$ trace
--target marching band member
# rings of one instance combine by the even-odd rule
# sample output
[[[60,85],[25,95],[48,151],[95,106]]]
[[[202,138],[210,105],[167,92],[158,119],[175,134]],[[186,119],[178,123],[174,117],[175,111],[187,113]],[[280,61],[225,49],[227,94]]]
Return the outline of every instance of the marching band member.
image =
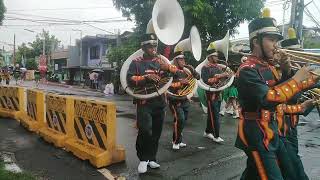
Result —
[[[174,118],[173,135],[173,139],[172,143],[173,143],[172,149],[177,150],[181,147],[185,147],[187,145],[186,144],[182,142],[182,132],[186,121],[188,116],[189,109],[190,103],[189,99],[186,98],[188,97],[179,98],[179,99],[169,96],[168,95],[169,106]],[[173,60],[174,64],[182,73],[177,74],[173,76],[173,82],[169,90],[174,93],[177,93],[187,86],[189,85],[188,77],[191,76],[199,80],[200,76],[191,65],[187,65],[185,61],[184,53],[181,49],[177,48],[175,48],[176,52],[174,52],[174,58]],[[184,71],[185,67],[189,69],[191,73],[191,75]]]
[[[283,78],[290,70],[287,58],[282,51],[276,51],[276,42],[283,38],[277,29],[275,19],[269,17],[271,13],[266,9],[262,18],[258,18],[249,23],[250,46],[252,53],[240,67],[237,73],[237,84],[241,109],[236,146],[244,151],[248,157],[247,162],[247,166],[243,174],[241,179],[297,179],[293,166],[282,141],[279,140],[278,129],[277,124],[273,116],[277,105],[288,101],[296,94],[305,89],[313,85],[317,81],[315,76],[309,74],[310,68],[304,67],[299,70],[293,77],[280,84],[276,84],[276,81],[272,73],[272,64],[270,67],[270,60],[278,57],[282,65]]]
[[[298,145],[297,128],[298,123],[299,119],[299,114],[303,114],[305,116],[314,108],[313,104],[314,100],[308,100],[298,105],[298,100],[302,94],[298,94],[295,96],[285,104],[281,104],[277,106],[276,110],[277,110],[278,131],[280,136],[280,138],[283,142],[287,150],[289,156],[293,164],[296,173],[299,180],[307,180],[309,179],[306,173],[305,173],[303,165],[299,155]],[[301,50],[301,47],[297,38],[296,37],[295,31],[293,28],[289,28],[288,31],[289,38],[285,40],[281,41],[282,48],[286,48],[294,50]]]
[[[218,142],[219,143],[224,141],[220,136],[220,125],[219,114],[221,102],[221,94],[220,90],[219,92],[206,91],[207,105],[208,109],[207,118],[207,123],[205,131],[203,136],[213,140],[214,142]],[[219,79],[224,78],[228,76],[228,74],[229,73],[223,72],[222,68],[217,65],[219,60],[218,57],[218,52],[216,52],[214,42],[209,45],[209,46],[207,50],[207,58],[208,62],[201,70],[201,77],[205,84],[211,85],[219,81]]]
[[[144,100],[136,100],[137,108],[137,120],[138,134],[136,144],[137,155],[140,161],[138,168],[138,173],[146,173],[148,164],[152,168],[159,168],[160,166],[156,161],[156,156],[158,148],[158,142],[161,135],[164,117],[165,115],[165,108],[166,104],[164,94],[156,97]],[[129,67],[127,75],[127,79],[129,86],[136,87],[145,87],[149,83],[156,83],[160,80],[161,72],[164,71],[172,73],[175,73],[179,71],[174,65],[170,65],[163,62],[158,58],[157,51],[158,39],[156,34],[151,33],[149,34],[145,34],[141,43],[141,47],[144,52],[143,57],[133,60]]]

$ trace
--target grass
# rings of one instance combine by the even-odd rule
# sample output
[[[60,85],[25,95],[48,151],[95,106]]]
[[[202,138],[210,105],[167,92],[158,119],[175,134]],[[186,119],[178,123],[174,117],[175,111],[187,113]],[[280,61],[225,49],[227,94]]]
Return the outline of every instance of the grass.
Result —
[[[21,173],[15,173],[8,171],[4,169],[4,164],[1,160],[0,162],[0,180],[36,180],[36,178],[30,173],[23,172]]]

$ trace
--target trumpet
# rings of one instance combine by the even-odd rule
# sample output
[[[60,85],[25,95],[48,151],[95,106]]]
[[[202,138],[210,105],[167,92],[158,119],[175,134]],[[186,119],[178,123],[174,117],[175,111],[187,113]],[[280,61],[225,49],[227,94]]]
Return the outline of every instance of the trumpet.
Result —
[[[276,48],[275,52],[276,51],[281,51],[287,56],[291,58],[287,59],[291,62],[296,63],[303,66],[304,65],[310,64],[315,65],[320,65],[320,54],[314,53],[305,52],[296,50],[292,50],[281,48]],[[236,43],[238,44],[234,44],[231,48],[231,52],[245,56],[249,56],[252,54],[248,53],[240,52],[239,48],[237,51],[237,46],[249,46],[248,44],[242,43]],[[313,71],[311,72],[313,75],[320,76],[320,74],[316,72]],[[300,69],[299,67],[291,65],[291,68],[296,69]],[[280,64],[277,62],[276,62],[276,63]]]

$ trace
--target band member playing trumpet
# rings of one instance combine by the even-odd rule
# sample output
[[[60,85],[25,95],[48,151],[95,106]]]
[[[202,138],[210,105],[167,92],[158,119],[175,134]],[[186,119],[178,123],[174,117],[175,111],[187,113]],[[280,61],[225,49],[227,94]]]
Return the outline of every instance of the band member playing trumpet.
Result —
[[[295,171],[297,174],[297,178],[303,180],[309,179],[306,173],[305,173],[303,165],[299,155],[298,145],[297,128],[298,123],[299,119],[299,114],[307,115],[314,107],[313,104],[314,100],[310,99],[298,105],[298,100],[302,94],[298,94],[285,104],[278,105],[276,109],[277,113],[278,129],[280,138],[283,142],[285,146],[289,156],[293,164]],[[287,48],[293,50],[301,50],[301,47],[297,38],[296,37],[295,31],[293,28],[289,28],[288,31],[289,38],[285,40],[281,41],[282,48]]]
[[[152,168],[159,168],[160,166],[156,161],[156,156],[158,148],[158,142],[161,135],[164,117],[165,115],[165,108],[166,104],[164,94],[156,97],[148,99],[140,100],[135,100],[137,105],[137,120],[138,134],[136,142],[136,147],[137,155],[140,161],[138,168],[138,173],[146,173],[148,164]],[[162,62],[157,53],[158,38],[157,38],[156,34],[151,33],[149,34],[145,34],[141,43],[141,47],[144,52],[143,57],[133,60],[129,67],[127,74],[127,79],[129,86],[134,87],[141,87],[143,90],[146,85],[151,84],[157,84],[160,80],[163,71],[170,73],[176,73],[179,71],[174,65],[170,65],[167,63]]]
[[[206,94],[208,111],[207,116],[208,114],[206,128],[203,136],[213,140],[214,141],[219,143],[224,141],[220,136],[220,122],[219,114],[221,102],[221,92],[206,91]],[[208,55],[207,56],[208,63],[201,69],[201,77],[204,83],[211,85],[218,82],[219,80],[228,76],[229,74],[225,72],[224,73],[222,68],[218,66],[218,52],[216,52],[214,42],[209,45],[209,46],[207,50]]]
[[[293,76],[282,83],[277,84],[272,72],[272,66],[269,61],[277,57],[282,67],[282,78],[288,77],[286,74],[291,71],[289,67],[290,64],[283,52],[276,51],[276,42],[283,38],[277,29],[275,19],[269,17],[271,11],[265,10],[262,18],[258,18],[249,23],[250,46],[252,53],[240,67],[237,73],[237,85],[239,93],[239,100],[241,108],[240,118],[238,128],[238,134],[236,142],[236,146],[244,151],[248,157],[247,162],[247,166],[243,174],[241,179],[297,179],[292,163],[288,155],[285,147],[283,143],[279,138],[277,123],[274,118],[275,109],[278,104],[287,102],[295,95],[303,90],[315,84],[317,80],[315,76],[311,75],[310,68],[304,67],[297,71]]]
[[[181,147],[185,147],[187,145],[186,144],[182,142],[182,133],[185,123],[187,119],[189,110],[190,102],[188,98],[186,96],[178,98],[170,96],[168,96],[169,104],[169,106],[174,118],[173,135],[173,139],[172,143],[173,143],[172,149],[177,150]],[[177,94],[185,88],[189,86],[190,84],[189,79],[192,78],[198,79],[201,77],[200,76],[191,65],[187,65],[185,61],[184,52],[180,49],[176,47],[175,49],[173,62],[174,64],[183,73],[177,73],[177,74],[173,76],[173,82],[170,88],[169,87],[170,92],[177,93]],[[185,69],[186,68],[191,72],[186,72]]]

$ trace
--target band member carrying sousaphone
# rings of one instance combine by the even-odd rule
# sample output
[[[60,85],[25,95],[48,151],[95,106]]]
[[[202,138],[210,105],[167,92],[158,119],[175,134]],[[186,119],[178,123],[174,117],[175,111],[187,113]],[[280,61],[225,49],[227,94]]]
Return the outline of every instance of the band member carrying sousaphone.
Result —
[[[203,136],[213,140],[215,142],[219,143],[224,141],[220,136],[220,122],[219,114],[221,102],[221,91],[208,91],[207,89],[206,93],[207,105],[208,109],[207,118],[207,123],[205,131]],[[219,58],[218,53],[215,48],[215,42],[212,42],[207,49],[207,64],[202,67],[201,72],[201,78],[204,83],[208,85],[212,85],[219,82],[221,80],[230,76],[230,74],[224,70],[221,66],[218,66],[218,60],[219,62],[218,56]]]
[[[174,74],[181,72],[176,66],[170,64],[169,60],[163,56],[157,53],[158,39],[166,45],[172,45],[178,42],[182,35],[184,27],[184,18],[182,9],[177,1],[167,0],[157,0],[153,8],[152,15],[152,20],[149,21],[146,32],[141,42],[141,49],[132,54],[124,63],[121,69],[120,76],[121,84],[128,94],[132,95],[136,101],[137,109],[137,121],[138,135],[136,141],[136,147],[137,155],[140,161],[138,168],[138,173],[143,173],[147,172],[147,167],[154,168],[159,168],[160,166],[156,160],[159,139],[161,135],[165,112],[166,100],[163,93],[168,89],[171,84]]]
[[[138,169],[139,173],[143,173],[147,171],[147,164],[152,168],[158,168],[160,165],[156,163],[156,155],[158,146],[158,142],[161,134],[162,128],[165,112],[165,108],[166,104],[164,94],[160,95],[152,98],[146,99],[136,99],[137,109],[137,120],[138,134],[136,143],[136,147],[138,158],[140,159],[140,163]],[[157,38],[155,34],[145,34],[144,38],[142,41],[141,46],[144,53],[142,58],[140,58],[133,60],[129,67],[127,75],[127,81],[129,82],[129,86],[134,87],[139,87],[142,89],[148,85],[152,86],[158,84],[164,72],[176,74],[178,70],[176,66],[165,63],[158,57],[157,52]]]
[[[196,60],[200,60],[202,48],[201,47],[201,40],[197,28],[193,26],[190,33],[190,37],[184,40],[179,42],[175,47],[174,51],[173,64],[183,73],[176,73],[173,77],[173,81],[170,87],[169,87],[167,95],[169,103],[169,107],[171,111],[174,118],[173,130],[172,149],[177,151],[180,147],[184,147],[187,145],[182,142],[182,132],[186,121],[188,117],[189,108],[190,104],[190,99],[197,87],[197,80],[200,79],[200,76],[191,65],[186,64],[184,53],[187,51],[191,51],[193,54]]]

